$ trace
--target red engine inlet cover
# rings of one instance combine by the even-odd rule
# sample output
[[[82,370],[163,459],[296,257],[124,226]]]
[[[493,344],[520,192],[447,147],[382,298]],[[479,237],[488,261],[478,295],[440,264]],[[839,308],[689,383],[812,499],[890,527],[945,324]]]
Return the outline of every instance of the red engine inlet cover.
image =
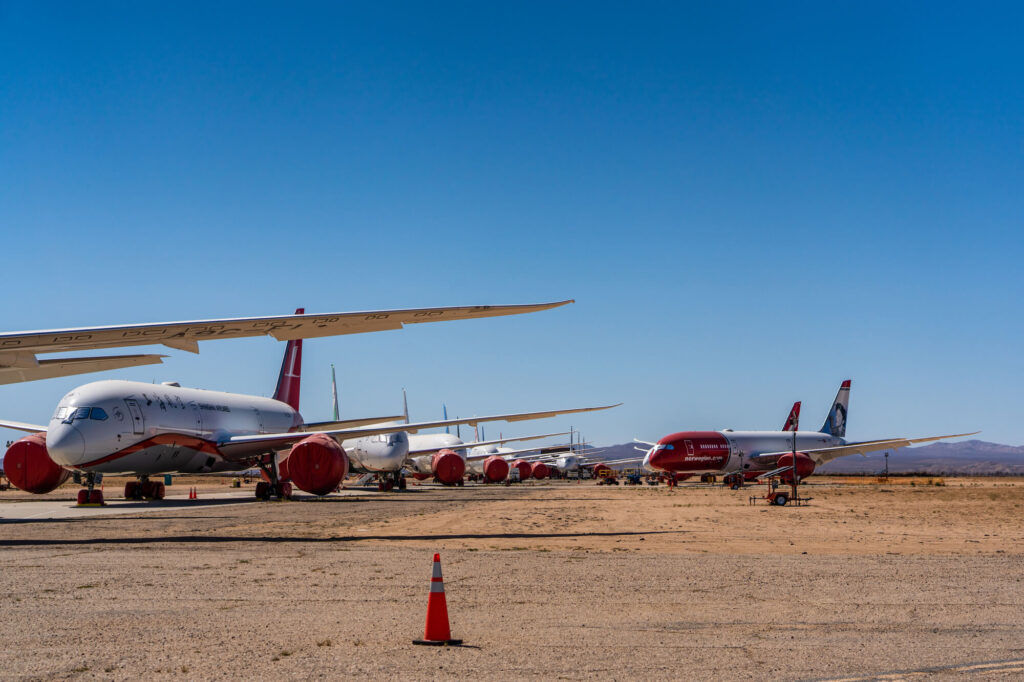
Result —
[[[303,491],[316,495],[325,495],[337,488],[348,472],[349,460],[343,448],[330,436],[323,434],[314,434],[294,445],[288,460],[288,471],[294,484]]]
[[[521,460],[515,460],[511,465],[519,470],[520,480],[523,481],[530,479],[532,473],[530,464]]]
[[[430,474],[415,472],[412,476],[417,480],[422,481],[426,480],[430,478]]]
[[[509,471],[509,463],[501,457],[495,455],[484,460],[482,467],[484,477],[487,482],[496,483],[506,479]]]
[[[543,462],[534,462],[531,466],[531,473],[533,477],[539,480],[544,479],[550,474],[549,467]]]
[[[796,472],[800,479],[804,479],[813,474],[816,465],[813,459],[806,454],[798,452],[796,455]],[[793,463],[793,453],[782,455],[777,461],[777,467],[791,466]],[[787,472],[780,477],[787,482],[791,481],[791,472]]]
[[[11,484],[21,490],[36,494],[45,494],[55,489],[68,479],[70,472],[57,464],[49,457],[45,442],[45,434],[31,434],[14,442],[6,452],[4,463],[4,472]]]
[[[465,462],[455,451],[448,449],[443,449],[433,455],[431,462],[434,475],[440,482],[447,485],[451,485],[456,483],[462,479],[465,473]]]

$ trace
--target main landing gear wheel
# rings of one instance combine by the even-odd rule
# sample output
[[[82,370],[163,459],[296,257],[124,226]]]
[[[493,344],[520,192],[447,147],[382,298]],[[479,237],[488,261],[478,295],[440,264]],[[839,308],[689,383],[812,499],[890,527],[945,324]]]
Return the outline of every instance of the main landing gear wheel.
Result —
[[[406,490],[407,486],[406,480],[404,476],[399,475],[398,486],[399,490]]]
[[[141,500],[142,496],[140,484],[138,481],[130,481],[125,484],[124,494],[125,500]]]

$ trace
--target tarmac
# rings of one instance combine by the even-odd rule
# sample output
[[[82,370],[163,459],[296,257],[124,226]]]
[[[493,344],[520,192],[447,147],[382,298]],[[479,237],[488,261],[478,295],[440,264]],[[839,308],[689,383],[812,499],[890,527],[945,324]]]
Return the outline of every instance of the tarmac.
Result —
[[[0,638],[5,644],[5,679],[237,679],[382,678],[748,679],[769,677],[804,680],[1021,679],[1024,663],[1024,531],[1020,524],[1024,480],[946,480],[870,484],[825,479],[805,490],[815,499],[805,508],[775,508],[747,502],[754,488],[736,492],[706,486],[639,488],[562,483],[450,488],[419,486],[398,494],[356,488],[342,496],[277,503],[250,502],[251,488],[231,493],[225,485],[201,488],[199,504],[173,499],[144,513],[14,522],[0,526]],[[411,640],[422,636],[432,556],[440,551],[453,634],[467,646],[443,649],[414,647]],[[32,502],[6,502],[2,493],[0,516]]]

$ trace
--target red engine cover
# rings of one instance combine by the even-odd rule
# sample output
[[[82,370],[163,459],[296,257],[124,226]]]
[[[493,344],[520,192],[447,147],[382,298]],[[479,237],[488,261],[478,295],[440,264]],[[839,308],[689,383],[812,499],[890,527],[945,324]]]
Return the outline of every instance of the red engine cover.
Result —
[[[506,479],[510,468],[508,462],[504,459],[495,455],[484,460],[482,467],[484,477],[487,482],[496,483]]]
[[[521,460],[512,461],[511,467],[516,467],[519,471],[520,480],[523,481],[528,480],[531,476],[531,467],[529,463]]]
[[[549,467],[543,462],[534,462],[531,466],[531,473],[533,477],[539,480],[544,479],[549,475]]]
[[[45,434],[31,434],[16,441],[7,449],[4,461],[4,472],[10,483],[19,489],[30,493],[41,494],[47,493],[55,489],[68,479],[70,472],[57,464],[49,457],[45,442]]]
[[[297,487],[306,492],[316,495],[325,495],[337,488],[348,472],[349,460],[343,448],[330,436],[323,434],[316,434],[306,438],[293,446],[288,460],[291,479]]]
[[[595,479],[602,478],[609,478],[614,476],[614,471],[607,464],[599,463],[593,466],[593,476]]]
[[[796,472],[801,480],[806,478],[813,474],[816,465],[813,459],[806,454],[798,452],[796,455]],[[793,463],[793,454],[782,455],[777,461],[777,467],[791,466]],[[787,482],[791,481],[791,472],[787,472],[780,477]]]
[[[465,473],[465,462],[455,451],[448,449],[442,449],[433,456],[431,462],[434,475],[440,482],[447,485],[451,485],[456,483],[462,479]]]
[[[430,474],[415,472],[412,476],[417,480],[422,481],[426,480],[430,478]]]

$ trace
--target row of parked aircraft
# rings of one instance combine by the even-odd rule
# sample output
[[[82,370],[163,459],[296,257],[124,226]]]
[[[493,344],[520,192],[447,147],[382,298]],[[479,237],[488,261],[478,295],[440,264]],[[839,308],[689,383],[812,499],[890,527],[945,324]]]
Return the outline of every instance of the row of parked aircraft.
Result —
[[[163,361],[160,355],[141,355],[40,360],[37,353],[156,344],[198,353],[198,341],[268,335],[288,342],[273,398],[187,388],[170,381],[159,385],[117,380],[96,381],[71,390],[58,403],[47,426],[1,419],[0,426],[30,433],[9,446],[4,459],[5,474],[14,486],[33,493],[49,493],[75,472],[84,485],[79,501],[103,503],[96,477],[106,474],[133,475],[139,480],[126,486],[126,497],[160,499],[165,493],[156,476],[169,473],[209,473],[261,469],[267,480],[258,486],[259,498],[290,497],[292,485],[317,496],[331,492],[351,470],[377,473],[382,480],[400,483],[402,466],[428,472],[443,482],[461,481],[466,459],[448,447],[456,444],[449,434],[417,434],[420,430],[493,421],[524,421],[610,408],[614,405],[514,413],[410,423],[389,416],[307,423],[299,412],[302,339],[403,328],[404,324],[521,314],[551,309],[573,301],[526,305],[460,307],[307,315],[300,308],[295,315],[56,330],[0,334],[0,377],[10,383]],[[458,443],[460,450],[491,444],[486,442]]]
[[[84,486],[78,500],[102,504],[102,492],[94,487],[100,474],[128,474],[139,479],[126,485],[125,497],[161,499],[165,490],[155,478],[161,474],[229,472],[260,468],[266,481],[257,486],[258,498],[289,497],[293,486],[320,496],[333,491],[350,471],[375,474],[382,489],[405,486],[404,470],[448,484],[461,484],[467,472],[490,482],[503,481],[514,466],[524,478],[543,476],[548,467],[567,470],[608,465],[594,459],[594,452],[531,452],[505,447],[506,442],[546,438],[557,434],[466,441],[446,431],[450,426],[533,420],[616,407],[608,405],[410,423],[406,414],[320,422],[305,422],[299,411],[303,339],[401,328],[406,324],[541,312],[573,301],[529,305],[457,307],[308,315],[300,308],[294,315],[71,329],[0,334],[0,384],[162,362],[163,354],[38,359],[40,353],[158,344],[197,353],[199,341],[267,335],[288,342],[273,398],[185,388],[171,381],[160,385],[114,380],[92,382],[72,390],[60,400],[47,426],[0,419],[0,426],[30,433],[7,448],[4,470],[13,485],[33,493],[49,493],[75,473]],[[800,402],[795,403],[781,431],[683,431],[648,444],[643,457],[614,464],[641,463],[647,471],[680,476],[723,474],[748,479],[772,475],[799,480],[811,475],[818,466],[836,457],[886,450],[968,434],[846,442],[845,435],[851,381],[844,381],[820,431],[799,431]],[[418,433],[443,426],[446,433]]]

